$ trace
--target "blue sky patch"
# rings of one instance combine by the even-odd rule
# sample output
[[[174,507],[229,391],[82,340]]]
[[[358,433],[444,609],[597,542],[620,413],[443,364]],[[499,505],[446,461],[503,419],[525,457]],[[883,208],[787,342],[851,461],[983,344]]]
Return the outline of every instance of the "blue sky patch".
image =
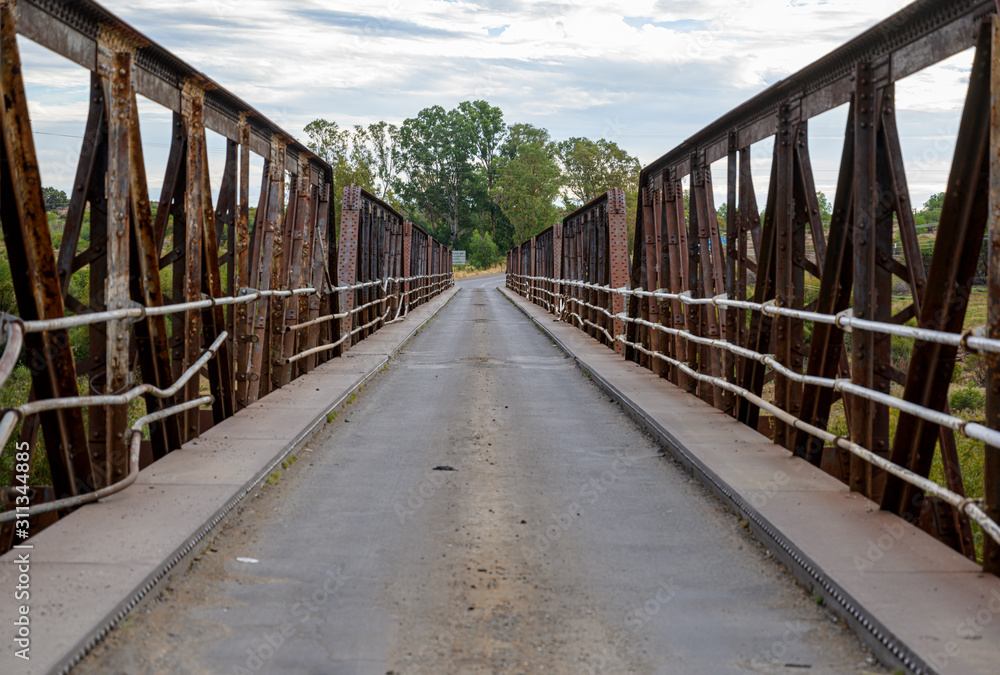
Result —
[[[366,36],[375,37],[382,35],[390,35],[400,37],[429,38],[456,38],[465,37],[466,33],[425,26],[408,20],[385,17],[380,17],[334,10],[306,10],[296,9],[291,12],[301,17],[327,25],[349,29],[353,29]]]
[[[648,25],[680,32],[689,32],[708,29],[709,21],[688,19],[672,21],[657,21],[650,17],[646,17],[636,16],[632,17],[626,16],[623,21],[628,25],[634,28],[641,28]]]

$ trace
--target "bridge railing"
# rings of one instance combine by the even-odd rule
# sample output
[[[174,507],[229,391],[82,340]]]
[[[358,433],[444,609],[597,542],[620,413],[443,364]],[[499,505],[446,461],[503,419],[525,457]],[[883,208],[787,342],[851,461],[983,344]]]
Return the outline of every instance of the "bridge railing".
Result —
[[[561,223],[549,228],[512,250],[508,255],[508,287],[564,319],[572,321],[595,338],[619,351],[621,347],[613,337],[622,331],[622,321],[614,317],[624,309],[624,300],[606,288],[628,285],[628,255],[625,198],[621,190],[612,189],[566,216]]]
[[[351,288],[341,294],[340,330],[342,338],[327,347],[340,347],[340,353],[381,327],[405,317],[409,310],[427,301],[453,284],[451,251],[417,226],[407,221],[389,205],[357,186],[344,187],[343,210],[338,265],[338,275],[343,287]]]
[[[551,277],[540,274],[523,252],[537,245],[527,241],[512,253],[508,286],[542,306],[564,308],[564,317],[614,345],[616,349],[836,476],[889,511],[906,518],[974,560],[979,556],[988,572],[1000,572],[1000,278],[1000,118],[997,108],[1000,57],[992,52],[1000,37],[994,2],[941,3],[921,0],[719,119],[641,171],[633,255],[627,282],[566,266],[567,222],[563,221],[561,274]],[[894,82],[969,47],[977,47],[930,268],[925,272],[909,197],[894,111]],[[808,148],[808,119],[842,104],[849,107],[843,155],[831,222],[825,226],[820,217]],[[964,419],[948,410],[948,389],[959,350],[982,355],[987,365],[985,420]],[[963,327],[984,234],[989,258],[988,325],[966,332]],[[759,215],[750,168],[751,144],[775,137],[766,209]],[[726,221],[721,232],[713,198],[711,163],[728,159]],[[983,483],[963,474],[956,436],[980,445]],[[601,260],[604,237],[583,237],[584,259]],[[901,309],[892,305],[893,276],[910,288],[909,302]],[[894,361],[889,346],[893,337],[911,340],[909,360]],[[943,468],[941,483],[928,479],[935,461]],[[818,293],[807,294],[806,273],[818,280]],[[833,414],[840,414],[846,430],[830,428]],[[606,296],[616,297],[624,311],[607,306]],[[629,255],[620,241],[611,256]],[[551,298],[537,289],[556,287]],[[894,230],[902,243],[894,251]]]
[[[0,467],[13,468],[8,487],[0,487],[0,552],[72,508],[122,489],[136,479],[139,469],[347,348],[451,284],[450,252],[375,199],[358,194],[357,227],[336,233],[331,211],[333,174],[330,166],[253,108],[93,2],[0,1],[0,73],[2,157],[0,217],[17,310],[0,316],[0,391],[7,406],[0,415]],[[61,243],[55,248],[42,192],[43,178],[35,150],[16,37],[19,33],[90,70],[90,108]],[[137,94],[173,111],[172,137],[158,205],[148,195]],[[214,205],[205,131],[211,130],[226,138],[226,160]],[[254,218],[250,220],[250,155],[264,158],[260,194]],[[348,281],[338,269],[346,257],[357,261]]]

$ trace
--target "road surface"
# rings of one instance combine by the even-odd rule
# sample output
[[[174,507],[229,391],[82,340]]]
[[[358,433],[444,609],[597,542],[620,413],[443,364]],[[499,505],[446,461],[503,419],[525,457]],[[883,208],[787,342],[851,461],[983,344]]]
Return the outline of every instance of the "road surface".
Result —
[[[234,518],[184,575],[174,578],[162,595],[131,618],[79,666],[82,673],[317,673],[393,675],[424,673],[883,673],[848,630],[814,602],[722,506],[683,471],[513,305],[495,290],[503,277],[460,281],[463,288],[383,372],[299,455],[299,459]]]

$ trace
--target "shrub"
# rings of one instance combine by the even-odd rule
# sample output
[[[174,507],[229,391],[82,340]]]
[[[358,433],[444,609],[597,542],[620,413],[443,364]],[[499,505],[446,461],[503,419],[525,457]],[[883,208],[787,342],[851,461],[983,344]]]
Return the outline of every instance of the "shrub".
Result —
[[[472,234],[468,242],[468,253],[467,257],[469,264],[478,269],[486,269],[500,262],[501,258],[499,251],[491,236],[488,232],[481,233],[476,229]]]
[[[949,402],[952,411],[959,411],[979,409],[985,407],[985,392],[979,388],[970,384],[963,388],[959,389],[952,393]]]
[[[0,249],[3,255],[0,258],[0,312],[13,314],[17,314],[17,306],[11,272],[6,250]]]
[[[987,365],[985,357],[974,353],[969,353],[965,359],[965,371],[969,373],[976,384],[980,386],[984,386],[986,382],[987,372]]]
[[[914,339],[901,336],[892,335],[890,347],[890,361],[896,368],[905,373],[908,369],[914,343]]]

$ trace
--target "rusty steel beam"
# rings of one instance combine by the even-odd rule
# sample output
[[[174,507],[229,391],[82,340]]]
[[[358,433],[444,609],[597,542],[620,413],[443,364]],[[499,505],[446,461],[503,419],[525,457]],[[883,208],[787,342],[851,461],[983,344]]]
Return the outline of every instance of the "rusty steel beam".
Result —
[[[959,130],[954,159],[943,204],[939,229],[919,318],[920,327],[961,333],[973,278],[989,212],[990,128],[992,22],[983,22],[970,79],[969,90]],[[914,346],[903,399],[942,411],[947,402],[947,386],[954,370],[956,347],[925,343],[918,340]],[[938,427],[901,412],[890,456],[894,461],[923,476],[928,476],[938,436]],[[881,507],[917,522],[923,507],[924,495],[891,476],[886,485]]]
[[[633,257],[642,261],[640,281],[646,290],[655,291],[661,287],[658,276],[658,224],[655,220],[653,198],[648,188],[642,188],[641,193],[642,216],[635,230],[635,247],[644,246],[644,255]],[[652,323],[660,325],[660,302],[654,298],[650,297],[644,300],[643,316]],[[645,330],[646,339],[642,340],[652,351],[662,351],[661,339],[662,333],[655,330]],[[656,375],[662,375],[664,370],[664,362],[658,359],[654,359],[648,363],[650,368]]]
[[[848,113],[844,146],[825,253],[816,312],[837,314],[845,310],[849,305],[853,283],[853,248],[850,234],[853,230],[855,127],[855,107],[852,103]],[[844,351],[843,331],[838,327],[827,324],[814,324],[808,360],[807,375],[834,378],[838,376]],[[835,394],[831,389],[807,384],[803,389],[802,418],[808,423],[826,430]],[[822,441],[802,430],[796,435],[794,452],[817,466],[821,466],[824,449]],[[842,471],[840,477],[846,480],[847,472]]]
[[[16,39],[16,20],[11,4],[0,3],[0,91],[4,104],[0,108],[2,151],[0,158],[0,220],[8,253],[15,293],[21,317],[26,320],[60,318],[65,312],[42,193],[42,183],[34,147]],[[55,491],[59,495],[75,495],[94,489],[96,468],[89,454],[81,409],[69,409],[41,414],[42,428]],[[31,371],[35,396],[40,399],[77,396],[78,392],[74,359],[66,331],[51,331],[25,336],[26,362]]]
[[[338,270],[337,277],[340,284],[349,286],[355,284],[358,272],[360,212],[362,203],[360,187],[352,185],[344,188],[342,202],[342,213],[340,227],[340,243],[338,251]],[[340,293],[340,306],[342,312],[351,312],[356,305],[355,299],[358,294],[353,290]],[[354,329],[355,316],[351,314],[341,320],[341,335],[348,335]],[[341,353],[347,351],[353,342],[349,338],[341,348]]]
[[[131,240],[132,299],[148,307],[162,306],[164,302],[161,284],[158,249],[149,200],[136,99],[133,91],[131,102],[130,183],[133,236]],[[148,316],[135,325],[135,335],[143,381],[162,389],[169,387],[172,383],[169,345],[166,318],[162,316]],[[178,419],[170,417],[152,425],[150,430],[152,457],[158,459],[182,445]],[[148,394],[145,399],[147,413],[154,413],[166,407],[164,400]]]
[[[688,257],[687,252],[687,239],[682,186],[678,176],[665,174],[662,178],[665,196],[664,207],[664,219],[667,242],[669,291],[677,296],[686,289]],[[686,309],[679,300],[671,300],[672,325],[675,329],[684,330],[687,324]],[[673,358],[679,361],[688,360],[688,342],[676,335],[673,346]],[[671,380],[683,389],[693,391],[694,383],[686,373],[673,368]]]
[[[987,332],[989,338],[1000,339],[1000,19],[993,17],[991,24],[992,40],[991,51],[990,146],[990,207],[988,236],[989,258],[989,298]],[[984,460],[984,492],[986,513],[995,521],[1000,521],[1000,447],[987,447]],[[1000,428],[1000,354],[989,354],[987,358],[987,366],[985,423],[991,428]],[[983,555],[984,571],[994,574],[1000,574],[1000,545],[985,537]]]
[[[772,162],[767,204],[765,208],[764,220],[761,230],[761,245],[758,251],[756,282],[754,286],[753,302],[764,303],[774,299],[776,291],[776,236],[775,213],[778,207],[776,203],[778,172],[777,155],[780,147],[776,142],[774,158]],[[746,346],[760,353],[769,353],[772,339],[772,317],[754,311],[751,316]],[[766,377],[765,366],[757,361],[752,361],[747,363],[742,375],[741,386],[759,397],[763,391]],[[759,428],[759,407],[742,398],[738,407],[737,419],[753,428]]]
[[[684,175],[690,172],[690,157],[693,152],[705,151],[705,162],[710,164],[728,155],[729,135],[735,131],[739,147],[746,147],[775,135],[779,131],[779,107],[792,99],[802,99],[802,119],[810,118],[849,102],[853,93],[856,63],[891,61],[893,67],[885,75],[887,83],[895,82],[975,45],[978,25],[982,19],[995,11],[994,0],[918,0],[812,64],[780,81],[713,122],[643,169],[639,185],[647,184],[649,179],[665,169],[676,168]]]
[[[727,162],[726,236],[725,265],[725,292],[729,298],[737,298],[737,287],[740,264],[742,238],[741,233],[738,198],[739,182],[739,155],[738,136],[734,131],[729,134],[729,144]],[[725,314],[725,339],[732,344],[739,344],[741,332],[738,322],[741,312],[730,308]],[[734,354],[727,350],[723,355],[723,370],[726,381],[735,385],[737,381],[737,362]],[[736,416],[736,396],[728,390],[723,392],[723,410],[731,416]]]
[[[401,315],[451,283],[444,273],[431,282],[423,275],[450,270],[451,252],[380,203],[370,206],[364,232],[337,241],[330,221],[332,168],[259,113],[92,2],[2,1],[3,147],[0,213],[21,319],[59,319],[68,313],[80,314],[247,296],[247,303],[185,307],[173,313],[95,321],[76,329],[87,334],[87,353],[75,361],[66,330],[27,333],[25,344],[33,379],[30,400],[76,397],[78,376],[85,376],[90,393],[122,394],[141,381],[165,390],[226,331],[229,335],[198,375],[168,401],[145,395],[147,413],[198,397],[205,378],[214,399],[212,411],[192,409],[152,425],[140,453],[141,466],[162,456],[276,388],[332,357],[342,331],[333,316],[342,310],[336,291],[340,253],[351,251],[367,280],[399,277],[413,269],[420,277],[409,290],[397,281],[367,288],[362,296],[379,302],[363,312],[367,325],[354,339],[362,339],[380,327],[386,306]],[[19,31],[91,70],[90,108],[58,260],[48,230],[16,42]],[[90,406],[87,427],[80,407],[27,416],[20,434],[32,440],[41,427],[55,488],[37,490],[38,499],[56,499],[116,483],[125,476],[128,464],[124,440],[129,408]],[[173,110],[170,146],[158,205],[150,204],[136,97],[140,93]],[[205,130],[214,129],[228,138],[218,202],[213,206]],[[251,152],[263,158],[262,191],[252,232],[249,221]],[[86,298],[69,293],[77,272],[90,275]],[[293,172],[292,198],[286,211],[284,201],[286,167]],[[10,544],[9,528],[0,531],[0,549]],[[172,288],[164,288],[161,272],[172,271]],[[91,241],[80,250],[88,216]],[[271,295],[271,290],[300,292],[294,297]]]

